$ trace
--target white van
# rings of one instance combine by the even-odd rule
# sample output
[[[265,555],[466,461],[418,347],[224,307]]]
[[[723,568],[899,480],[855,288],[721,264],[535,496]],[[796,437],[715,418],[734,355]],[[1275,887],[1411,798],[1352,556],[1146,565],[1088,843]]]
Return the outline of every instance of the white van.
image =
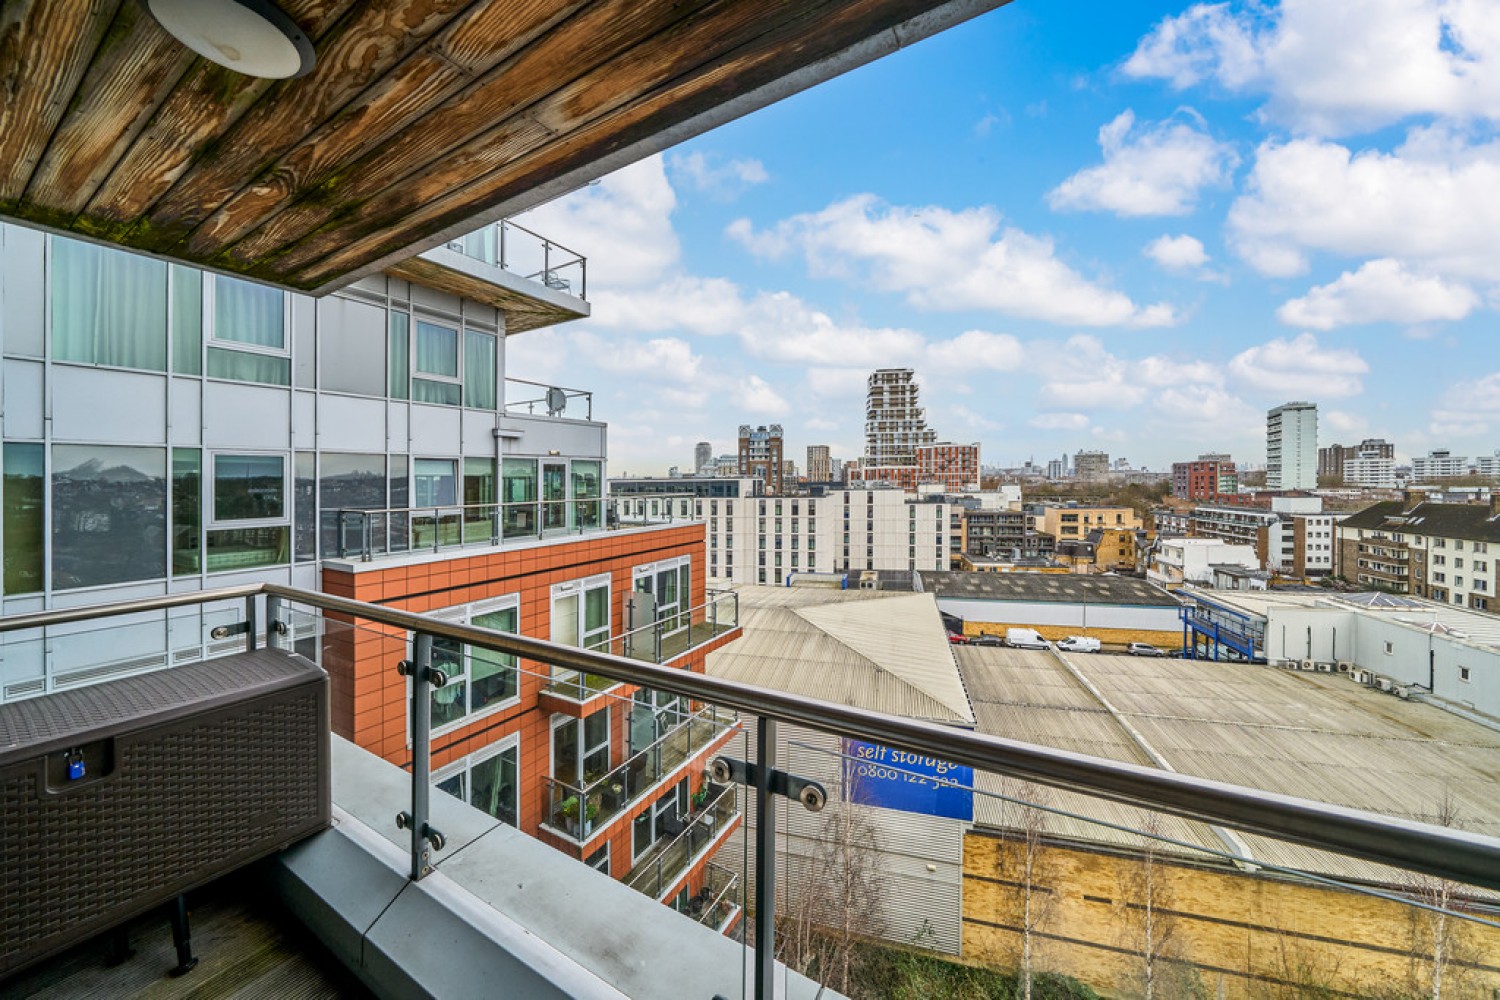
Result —
[[[1070,652],[1096,653],[1101,650],[1101,642],[1096,638],[1080,636],[1070,636],[1060,640],[1057,644],[1058,649]]]
[[[1005,645],[1013,648],[1032,649],[1046,649],[1050,648],[1049,644],[1036,630],[1027,628],[1008,628],[1006,632]]]

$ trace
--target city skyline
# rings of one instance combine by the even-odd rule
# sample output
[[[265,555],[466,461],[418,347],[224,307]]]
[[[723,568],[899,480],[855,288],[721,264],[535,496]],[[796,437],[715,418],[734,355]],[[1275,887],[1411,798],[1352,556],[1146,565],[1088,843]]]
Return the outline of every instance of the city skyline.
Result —
[[[510,373],[592,389],[610,428],[614,467],[655,473],[686,464],[697,439],[725,452],[739,423],[782,422],[793,450],[824,442],[844,458],[861,453],[864,379],[877,367],[913,366],[933,425],[946,440],[979,441],[993,466],[1099,447],[1156,469],[1204,451],[1229,451],[1245,464],[1263,464],[1266,410],[1297,398],[1320,405],[1319,444],[1386,437],[1404,461],[1435,448],[1485,455],[1500,447],[1500,351],[1483,330],[1493,320],[1500,238],[1492,195],[1500,174],[1496,59],[1469,14],[1431,4],[1370,3],[1354,18],[1300,2],[1277,7],[1156,5],[1009,6],[635,165],[528,215],[538,229],[590,257],[591,320],[517,339]],[[1365,51],[1378,72],[1317,53]]]

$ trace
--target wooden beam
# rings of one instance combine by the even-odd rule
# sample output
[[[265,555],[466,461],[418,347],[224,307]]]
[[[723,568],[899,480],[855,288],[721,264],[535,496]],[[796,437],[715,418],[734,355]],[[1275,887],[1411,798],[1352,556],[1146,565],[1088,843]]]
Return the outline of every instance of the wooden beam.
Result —
[[[784,73],[788,56],[804,61],[808,52],[837,51],[868,33],[872,14],[882,13],[900,20],[920,1],[860,0],[852,3],[829,0],[823,4],[798,4],[793,18],[771,25],[747,43],[589,122],[577,122],[561,130],[562,137],[516,162],[512,169],[482,174],[471,185],[441,193],[425,191],[420,180],[413,180],[383,197],[365,202],[344,223],[315,235],[272,264],[282,274],[315,287],[347,266],[353,256],[380,247],[394,248],[388,234],[393,220],[400,219],[405,230],[400,237],[409,245],[412,228],[435,231],[476,213],[478,205],[491,203],[535,183],[539,177],[557,173],[638,135],[645,136],[681,119],[684,109],[709,106],[746,87],[775,79]],[[609,85],[602,79],[584,81],[563,93],[564,107],[587,106],[588,94]],[[806,18],[819,25],[819,33],[809,38]],[[418,202],[408,194],[431,195]]]
[[[148,209],[182,177],[196,159],[274,85],[286,82],[248,77],[199,58],[102,185],[86,209],[87,223],[98,233],[130,237],[121,241],[142,249],[164,252],[185,234],[152,230],[144,219]],[[354,0],[326,4],[317,0],[301,0],[283,5],[287,13],[312,39],[319,39]]]
[[[90,0],[86,3],[48,2],[44,0],[8,0],[0,9],[0,108],[0,205],[20,202],[34,170],[40,162],[121,0]]]
[[[120,6],[42,160],[29,181],[25,199],[67,218],[78,215],[169,93],[198,56],[160,28],[141,2],[124,2]]]
[[[318,146],[323,126],[460,12],[472,0],[394,0],[388,3],[358,4],[331,31],[320,47],[314,72],[269,92],[204,153],[152,209],[148,217],[152,228],[190,233],[227,200],[247,187],[247,179],[270,173],[263,185],[285,176],[285,168],[277,169],[278,160],[298,145]],[[350,154],[347,150],[330,144],[321,155],[335,161]],[[355,114],[370,127],[375,127],[361,108]]]
[[[355,163],[346,165],[336,199],[305,199],[290,206],[225,255],[225,266],[238,267],[286,248],[346,210],[402,178],[440,162],[460,144],[484,132],[564,84],[620,55],[641,37],[654,35],[669,25],[708,6],[730,4],[734,0],[688,0],[679,4],[665,0],[601,0],[564,22],[474,84],[428,113],[415,125]]]

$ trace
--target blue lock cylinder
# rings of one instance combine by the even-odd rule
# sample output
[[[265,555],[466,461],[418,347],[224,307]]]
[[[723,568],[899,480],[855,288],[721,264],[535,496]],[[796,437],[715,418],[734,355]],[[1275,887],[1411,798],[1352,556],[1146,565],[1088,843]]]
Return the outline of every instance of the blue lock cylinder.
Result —
[[[70,754],[67,762],[67,780],[74,781],[84,778],[86,771],[84,758],[81,752],[75,752]]]

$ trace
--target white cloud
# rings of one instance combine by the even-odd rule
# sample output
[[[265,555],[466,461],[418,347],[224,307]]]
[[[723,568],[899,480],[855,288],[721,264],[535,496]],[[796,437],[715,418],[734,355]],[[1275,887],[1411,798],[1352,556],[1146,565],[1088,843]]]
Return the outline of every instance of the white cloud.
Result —
[[[667,179],[662,157],[656,154],[610,174],[596,183],[517,217],[517,223],[585,256],[589,264],[588,280],[591,298],[602,289],[648,285],[662,278],[680,257],[680,246],[670,218],[676,206],[676,195]],[[529,241],[519,236],[506,247],[514,270],[530,274],[525,255],[534,250]],[[541,270],[540,250],[536,250],[535,270]]]
[[[1416,115],[1436,115],[1460,119],[1500,119],[1500,12],[1491,0],[1285,0],[1276,8],[1233,4],[1195,5],[1181,15],[1164,19],[1140,43],[1123,68],[1126,75],[1165,79],[1180,90],[1210,78],[1231,91],[1266,94],[1263,116],[1299,131],[1333,135],[1373,129]]]
[[[927,366],[946,372],[960,373],[979,369],[993,371],[1009,371],[1020,367],[1024,360],[1025,348],[1015,336],[970,330],[948,340],[933,342],[927,346],[925,362]]]
[[[1084,210],[1107,211],[1123,216],[1183,215],[1193,211],[1201,188],[1224,183],[1237,160],[1231,145],[1217,142],[1195,122],[1169,120],[1136,128],[1133,111],[1127,109],[1098,131],[1104,163],[1077,172],[1048,194],[1048,204],[1055,210]]]
[[[742,410],[752,414],[773,417],[781,416],[790,412],[790,404],[763,379],[756,375],[749,375],[739,381],[732,391],[733,402]]]
[[[1284,277],[1305,271],[1308,251],[1321,250],[1357,257],[1390,257],[1423,265],[1430,273],[1500,282],[1500,154],[1500,141],[1472,146],[1445,129],[1413,129],[1404,145],[1390,153],[1368,150],[1356,153],[1341,145],[1316,139],[1262,144],[1244,194],[1232,205],[1228,218],[1229,240],[1236,252],[1264,274]]]
[[[949,408],[950,415],[963,421],[967,427],[974,430],[997,431],[1003,429],[1003,425],[964,405],[954,405]]]
[[[988,206],[955,211],[933,206],[916,208],[887,206],[868,193],[839,201],[820,211],[787,218],[768,230],[757,230],[745,219],[730,225],[726,233],[755,254],[775,258],[800,250],[813,276],[860,280],[881,291],[903,294],[912,306],[933,310],[987,309],[1011,315],[1084,326],[1155,326],[1175,323],[1175,311],[1168,305],[1137,306],[1128,296],[1089,281],[1058,258],[1051,240],[1001,225],[1000,214]]]
[[[1433,410],[1429,430],[1435,436],[1465,435],[1474,436],[1487,433],[1500,426],[1500,370],[1473,380],[1460,381],[1439,397],[1444,403]]]
[[[1064,430],[1079,431],[1087,429],[1090,425],[1090,421],[1087,415],[1080,413],[1043,413],[1030,418],[1027,422],[1029,426],[1043,430]]]
[[[1345,272],[1333,282],[1310,289],[1306,295],[1286,302],[1277,311],[1278,318],[1287,325],[1326,331],[1342,325],[1382,322],[1409,324],[1462,319],[1479,306],[1479,296],[1469,286],[1414,272],[1399,261],[1383,258],[1367,262],[1354,272]]]
[[[695,151],[687,154],[675,154],[668,160],[673,176],[685,181],[695,189],[719,200],[731,200],[750,187],[765,183],[771,178],[761,161],[754,159],[736,159],[724,161],[720,156]]]
[[[818,417],[812,417],[807,419],[803,422],[803,426],[810,430],[820,430],[833,431],[838,429],[839,425],[837,422]]]
[[[1319,411],[1319,421],[1337,435],[1351,436],[1368,434],[1369,422],[1362,416],[1352,412],[1333,409],[1324,409]]]
[[[1304,333],[1291,340],[1278,338],[1245,350],[1230,361],[1229,370],[1233,376],[1256,389],[1288,398],[1337,398],[1358,395],[1362,390],[1362,376],[1369,372],[1369,366],[1355,351],[1348,349],[1324,349],[1312,334]]]
[[[1162,235],[1148,244],[1143,250],[1143,254],[1165,269],[1171,271],[1183,271],[1202,267],[1208,262],[1209,258],[1202,243],[1196,238],[1186,234],[1177,236]]]
[[[689,343],[679,338],[664,337],[641,340],[606,339],[584,331],[573,334],[573,349],[589,359],[591,363],[606,371],[621,374],[650,374],[669,381],[691,381],[699,377],[702,359],[694,354]]]

